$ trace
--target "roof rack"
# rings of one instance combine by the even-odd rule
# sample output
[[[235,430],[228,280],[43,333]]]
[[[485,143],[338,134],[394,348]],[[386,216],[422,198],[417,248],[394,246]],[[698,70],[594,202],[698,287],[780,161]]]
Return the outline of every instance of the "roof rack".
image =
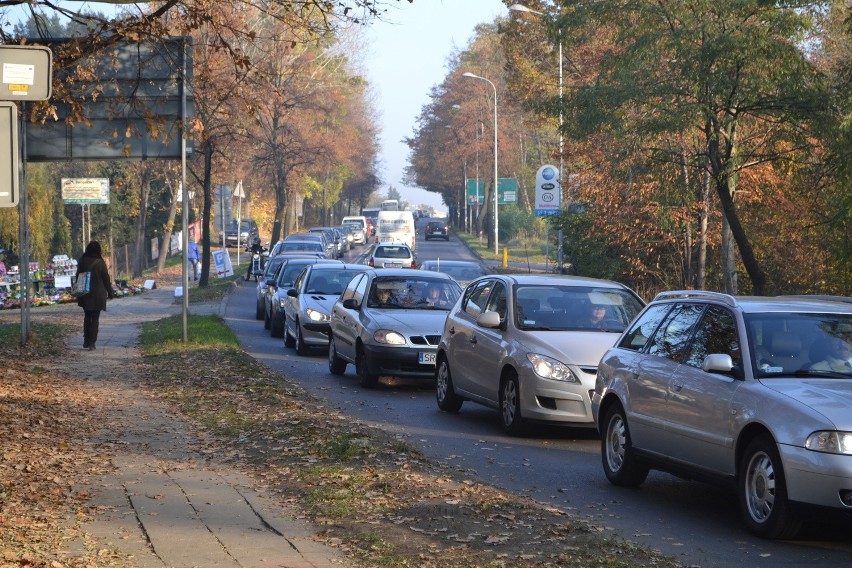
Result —
[[[668,291],[658,293],[654,300],[689,299],[699,299],[720,301],[731,307],[737,307],[738,303],[734,297],[728,294],[701,290],[681,290],[679,291]]]

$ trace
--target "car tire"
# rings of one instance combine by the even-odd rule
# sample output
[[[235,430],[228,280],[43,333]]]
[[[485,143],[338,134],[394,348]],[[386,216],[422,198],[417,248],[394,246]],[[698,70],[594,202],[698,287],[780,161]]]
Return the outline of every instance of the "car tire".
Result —
[[[523,434],[526,430],[527,426],[526,421],[521,415],[520,404],[521,395],[519,387],[519,383],[517,375],[514,371],[506,372],[500,385],[499,400],[499,406],[501,422],[503,429],[508,435],[517,436]]]
[[[305,345],[301,328],[299,321],[297,320],[295,323],[296,327],[295,350],[297,355],[304,356],[309,355],[309,349],[307,345]]]
[[[614,485],[629,487],[637,487],[646,479],[650,469],[638,460],[633,450],[631,437],[624,410],[619,404],[615,404],[606,412],[603,424],[604,428],[601,438],[601,453],[604,472],[608,480]]]
[[[270,319],[270,331],[271,337],[278,338],[285,337],[285,346],[290,347],[293,345],[289,344],[288,346],[286,339],[284,329],[284,322],[273,312]]]
[[[328,359],[328,364],[329,372],[333,375],[339,376],[344,375],[347,366],[347,362],[339,357],[337,354],[336,348],[333,336],[332,336],[329,342]]]
[[[362,386],[366,388],[375,388],[378,383],[378,376],[370,373],[369,372],[367,367],[366,358],[363,347],[359,345],[357,349],[356,358],[356,372],[359,378],[359,381]]]
[[[265,316],[265,312],[264,307],[262,303],[258,302],[256,305],[256,320],[263,320]]]
[[[464,400],[455,393],[448,361],[444,356],[440,358],[436,372],[436,396],[438,407],[443,411],[453,413],[457,413],[460,409]]]
[[[284,342],[285,347],[291,348],[295,346],[295,340],[290,334],[287,327],[286,322],[286,315],[282,316],[285,320],[282,324],[282,331]]]
[[[271,329],[271,317],[269,313],[264,309],[264,329],[269,330]]]
[[[792,512],[786,489],[786,478],[778,449],[774,439],[768,434],[761,434],[753,439],[748,445],[742,456],[738,470],[738,488],[740,512],[749,531],[761,537],[771,539],[791,539],[798,533],[802,524],[801,520]]]

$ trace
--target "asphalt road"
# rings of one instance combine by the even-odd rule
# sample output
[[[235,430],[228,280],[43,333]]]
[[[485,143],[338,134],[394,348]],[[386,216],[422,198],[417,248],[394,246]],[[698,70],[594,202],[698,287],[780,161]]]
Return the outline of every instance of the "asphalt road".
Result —
[[[740,520],[733,492],[653,472],[639,490],[612,487],[605,479],[600,462],[600,444],[596,431],[545,427],[526,438],[509,438],[502,433],[496,411],[466,402],[457,416],[438,411],[432,383],[383,380],[376,390],[360,388],[351,365],[341,378],[328,373],[326,351],[302,358],[283,345],[283,340],[271,338],[262,321],[255,320],[255,282],[242,282],[238,291],[229,298],[225,318],[251,355],[303,385],[307,390],[353,418],[397,434],[429,457],[475,474],[482,480],[582,516],[628,540],[653,548],[692,566],[752,566],[757,567],[852,566],[852,520],[809,527],[800,540],[783,542],[758,539],[746,532]],[[418,235],[418,261],[429,259],[473,259],[469,251],[453,236],[449,241],[426,241]],[[358,246],[352,256],[366,250]]]

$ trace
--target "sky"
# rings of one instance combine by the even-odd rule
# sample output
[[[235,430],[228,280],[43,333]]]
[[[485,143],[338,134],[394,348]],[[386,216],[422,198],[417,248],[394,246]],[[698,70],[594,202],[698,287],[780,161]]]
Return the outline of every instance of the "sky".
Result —
[[[383,182],[379,191],[384,197],[388,186],[394,186],[412,206],[426,204],[440,211],[447,211],[440,195],[417,187],[404,185],[402,181],[409,151],[402,139],[413,136],[417,118],[423,106],[430,102],[429,94],[433,86],[441,83],[446,76],[448,59],[453,50],[465,48],[473,35],[476,24],[491,22],[498,16],[509,14],[508,10],[500,0],[415,0],[410,4],[405,0],[399,0],[399,9],[389,9],[381,22],[375,21],[370,24],[365,34],[370,44],[371,54],[366,61],[368,77],[377,96],[377,105],[381,118],[380,176]]]

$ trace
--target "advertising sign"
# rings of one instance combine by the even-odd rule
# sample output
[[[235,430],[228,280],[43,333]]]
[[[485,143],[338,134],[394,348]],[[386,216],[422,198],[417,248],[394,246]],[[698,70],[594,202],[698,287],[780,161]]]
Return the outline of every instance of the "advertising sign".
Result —
[[[61,193],[64,204],[109,204],[109,180],[106,178],[62,178],[61,183]]]
[[[549,165],[545,165],[538,169],[536,176],[535,195],[535,216],[539,217],[546,216],[557,215],[561,208],[561,189],[559,185],[559,170],[555,166]]]

